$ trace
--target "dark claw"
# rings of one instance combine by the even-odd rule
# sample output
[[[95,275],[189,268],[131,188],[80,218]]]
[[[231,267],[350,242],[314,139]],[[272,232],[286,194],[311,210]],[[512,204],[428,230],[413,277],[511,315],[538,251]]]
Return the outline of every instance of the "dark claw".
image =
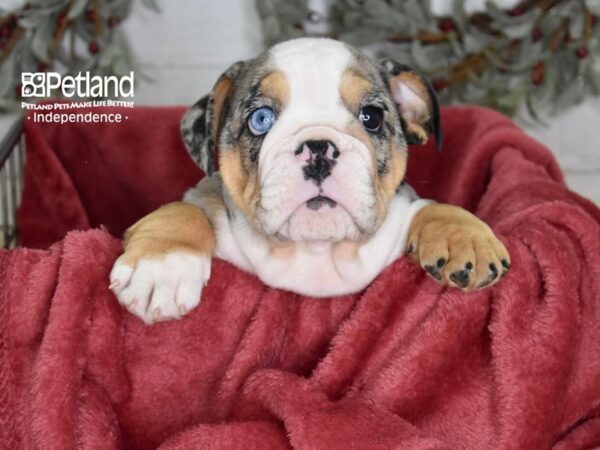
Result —
[[[454,272],[450,275],[450,279],[459,286],[464,288],[468,285],[470,277],[470,270],[466,269],[462,269],[464,270],[459,270],[455,272]]]
[[[446,262],[445,258],[439,258],[436,264],[437,268],[440,269],[444,266]]]
[[[468,261],[465,265],[465,268],[470,271],[471,270],[473,269],[473,265],[472,262]]]
[[[489,268],[491,272],[489,276],[481,283],[478,286],[478,288],[482,288],[488,285],[494,281],[498,276],[498,271],[496,265],[493,263],[489,263]]]
[[[432,277],[438,280],[441,280],[441,275],[437,267],[429,265],[427,265],[423,267]]]
[[[506,269],[510,269],[511,266],[509,262],[505,259],[504,258],[501,262],[502,266]]]
[[[408,246],[406,252],[408,253],[406,254],[410,254],[413,253],[414,249],[413,243],[411,241]]]

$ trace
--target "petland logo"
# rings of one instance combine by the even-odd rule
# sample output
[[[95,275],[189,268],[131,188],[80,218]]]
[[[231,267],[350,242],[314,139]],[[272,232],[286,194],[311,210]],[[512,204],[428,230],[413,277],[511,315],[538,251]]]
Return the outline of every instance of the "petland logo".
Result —
[[[75,76],[64,76],[56,72],[23,72],[21,76],[22,90],[22,97],[35,97],[39,98],[52,97],[58,89],[65,98],[77,97],[81,98],[130,97],[134,97],[134,73],[132,72],[127,76],[90,76],[89,71],[83,74],[80,72]]]

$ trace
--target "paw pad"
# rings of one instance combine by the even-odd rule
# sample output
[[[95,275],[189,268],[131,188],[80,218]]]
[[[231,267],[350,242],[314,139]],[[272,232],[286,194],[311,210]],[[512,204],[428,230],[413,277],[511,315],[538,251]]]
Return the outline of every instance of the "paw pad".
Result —
[[[429,265],[425,265],[424,268],[432,277],[438,280],[441,280],[442,278],[440,273],[438,267]]]
[[[494,281],[498,276],[498,270],[495,264],[490,262],[489,266],[490,272],[487,278],[477,286],[477,288],[481,288],[485,287]]]
[[[450,280],[452,281],[460,287],[464,288],[468,286],[470,279],[470,274],[471,270],[465,267],[465,269],[460,270],[456,271],[451,274],[450,275]]]

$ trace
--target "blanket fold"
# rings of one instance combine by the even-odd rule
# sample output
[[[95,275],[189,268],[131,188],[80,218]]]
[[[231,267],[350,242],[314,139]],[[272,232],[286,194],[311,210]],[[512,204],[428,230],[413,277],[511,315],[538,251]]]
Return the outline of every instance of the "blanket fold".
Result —
[[[409,180],[421,195],[467,207],[488,222],[508,248],[513,268],[496,287],[471,293],[440,287],[412,262],[402,257],[387,268],[363,293],[318,300],[267,287],[254,277],[216,259],[200,306],[183,319],[147,326],[119,306],[108,286],[108,272],[121,250],[121,242],[104,229],[71,232],[47,249],[22,249],[0,252],[0,444],[9,449],[267,449],[570,449],[589,449],[600,445],[600,212],[592,203],[569,191],[551,154],[500,115],[483,109],[452,107],[443,110],[447,140],[441,156],[430,147],[410,149]],[[87,203],[82,179],[73,183],[85,217],[96,217],[80,228],[105,224],[111,232],[126,223],[101,214]],[[38,201],[53,209],[55,201],[45,192],[30,198],[21,214],[34,211]],[[52,138],[40,140],[43,156],[38,171],[50,160]],[[179,117],[169,110],[169,130]],[[34,186],[34,169],[30,169],[30,191]],[[35,159],[38,150],[31,148],[27,155]],[[69,222],[57,211],[57,222]],[[61,236],[48,234],[45,243]]]

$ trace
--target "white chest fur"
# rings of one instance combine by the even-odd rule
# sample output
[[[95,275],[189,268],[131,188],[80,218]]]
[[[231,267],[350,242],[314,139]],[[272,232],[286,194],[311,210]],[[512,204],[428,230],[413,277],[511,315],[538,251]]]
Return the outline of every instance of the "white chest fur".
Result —
[[[403,185],[391,202],[384,222],[372,238],[363,243],[300,242],[281,247],[274,246],[262,235],[253,230],[241,212],[234,210],[228,215],[224,209],[212,210],[211,220],[215,228],[217,239],[216,257],[222,258],[242,269],[255,274],[267,285],[284,289],[300,294],[317,297],[344,295],[362,290],[388,265],[404,253],[409,227],[414,215],[423,207],[431,202],[417,198],[411,187]],[[203,206],[202,196],[197,195],[195,187],[186,193],[185,201],[195,204],[210,214]]]

